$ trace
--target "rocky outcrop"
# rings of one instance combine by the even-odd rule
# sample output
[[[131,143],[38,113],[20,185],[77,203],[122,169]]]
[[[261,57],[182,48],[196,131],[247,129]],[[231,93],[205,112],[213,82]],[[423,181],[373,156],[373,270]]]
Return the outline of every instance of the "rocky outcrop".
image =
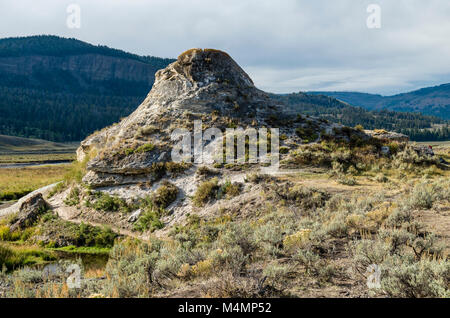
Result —
[[[22,229],[30,226],[37,221],[38,217],[42,214],[47,210],[48,206],[41,193],[38,193],[33,196],[29,198],[21,204],[17,218],[10,228],[11,231],[14,231],[18,229]]]
[[[280,134],[285,135],[284,144],[297,145],[303,142],[313,142],[320,140],[321,132],[332,132],[339,126],[326,121],[294,115],[285,111],[287,107],[278,103],[266,93],[256,88],[252,80],[244,71],[227,53],[210,49],[192,49],[180,55],[174,63],[156,73],[154,86],[142,104],[129,116],[114,126],[104,129],[83,141],[77,153],[80,162],[90,153],[90,159],[87,165],[88,172],[82,181],[94,187],[110,186],[152,181],[164,175],[162,164],[169,162],[173,144],[170,137],[175,128],[186,128],[192,131],[194,120],[202,120],[204,130],[212,126],[223,131],[227,128],[239,126],[245,129],[251,127],[280,128]],[[363,132],[354,129],[352,133],[367,137]]]
[[[189,128],[195,119],[207,119],[203,122],[224,127],[231,122],[239,121],[239,125],[261,124],[272,114],[280,114],[280,106],[275,104],[266,93],[257,89],[250,78],[228,54],[215,50],[194,49],[181,54],[177,60],[166,68],[157,72],[154,86],[148,96],[135,112],[121,122],[90,137],[82,142],[77,154],[80,161],[91,151],[98,152],[87,164],[88,173],[84,179],[86,183],[95,186],[134,183],[146,180],[151,181],[154,177],[155,164],[169,161],[172,147],[170,140],[170,136],[174,128]]]
[[[49,185],[36,190],[21,198],[18,201],[12,205],[2,209],[0,209],[0,218],[6,216],[14,214],[19,213],[20,209],[24,202],[28,201],[31,198],[37,195],[37,194],[41,194],[44,198],[45,197],[60,183],[56,183]]]
[[[371,137],[385,141],[394,141],[403,143],[409,141],[409,137],[406,135],[399,133],[383,130],[365,130],[365,133]]]

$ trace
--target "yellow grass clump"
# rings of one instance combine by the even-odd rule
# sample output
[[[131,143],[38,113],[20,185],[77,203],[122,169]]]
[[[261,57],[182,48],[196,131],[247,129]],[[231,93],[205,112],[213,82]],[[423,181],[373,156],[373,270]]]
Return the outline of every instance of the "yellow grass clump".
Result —
[[[16,200],[32,191],[42,187],[62,180],[64,176],[70,169],[70,167],[63,165],[56,165],[52,166],[45,166],[21,168],[8,168],[0,169],[0,200],[6,201],[7,200]]]
[[[310,229],[304,229],[295,233],[284,238],[283,243],[284,247],[288,250],[290,250],[304,246],[304,244],[308,242],[310,237],[311,231]]]

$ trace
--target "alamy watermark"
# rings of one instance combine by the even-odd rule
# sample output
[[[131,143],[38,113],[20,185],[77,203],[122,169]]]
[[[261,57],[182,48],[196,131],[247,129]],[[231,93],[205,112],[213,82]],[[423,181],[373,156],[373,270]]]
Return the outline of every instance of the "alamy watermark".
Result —
[[[76,4],[69,4],[66,9],[66,11],[68,15],[66,20],[66,24],[69,29],[80,29],[81,27],[81,9],[80,5]]]
[[[369,15],[366,21],[367,28],[372,29],[380,29],[381,27],[381,8],[379,4],[370,4],[367,8],[366,12],[370,14]]]
[[[381,287],[381,268],[379,265],[373,264],[369,266],[368,267],[366,273],[369,274],[367,278],[367,285],[369,289],[380,289]]]
[[[276,172],[279,168],[279,128],[267,128],[262,127],[258,129],[252,128],[227,128],[224,133],[219,129],[214,127],[203,130],[203,124],[201,120],[196,120],[194,124],[193,132],[183,128],[176,129],[172,132],[171,139],[176,142],[172,150],[171,156],[173,162],[192,162],[198,164],[212,164],[216,163],[235,164],[261,164],[266,173]]]
[[[81,275],[81,267],[77,264],[69,264],[65,269],[61,266],[57,264],[48,264],[43,270],[43,280],[49,280],[62,277],[67,275],[66,282],[68,289],[80,289],[82,280]]]

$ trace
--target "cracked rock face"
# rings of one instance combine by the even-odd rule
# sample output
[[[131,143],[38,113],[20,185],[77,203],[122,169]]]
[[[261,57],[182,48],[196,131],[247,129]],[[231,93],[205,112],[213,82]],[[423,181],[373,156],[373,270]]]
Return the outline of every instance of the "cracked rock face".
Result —
[[[256,88],[250,78],[228,54],[215,50],[192,49],[179,56],[177,60],[166,68],[157,72],[154,86],[142,104],[129,116],[116,125],[106,128],[83,141],[77,152],[78,161],[83,161],[89,153],[95,151],[87,165],[88,172],[83,181],[95,187],[141,182],[145,180],[152,181],[152,174],[155,163],[169,161],[172,146],[170,136],[174,128],[190,128],[195,119],[211,123],[212,118],[219,118],[214,124],[225,129],[226,123],[223,119],[245,126],[252,122],[257,125],[264,124],[264,119],[273,114],[280,114],[281,105],[276,105],[266,93]]]
[[[374,138],[375,138],[388,141],[407,142],[409,141],[409,137],[406,135],[399,133],[382,130],[365,130],[365,133],[370,136]]]
[[[10,227],[11,231],[14,231],[18,229],[22,229],[34,223],[38,218],[42,214],[46,212],[48,206],[41,193],[37,193],[37,194],[31,197],[25,201],[21,204],[19,212],[17,216],[17,220]]]
[[[329,130],[334,127],[329,123],[310,118],[300,120],[285,112],[285,106],[278,104],[266,93],[256,88],[251,79],[227,53],[210,49],[192,49],[180,55],[177,60],[166,68],[156,73],[154,86],[142,104],[129,116],[116,125],[106,128],[83,141],[77,152],[78,161],[88,160],[87,173],[83,181],[93,187],[98,187],[153,182],[165,173],[163,165],[170,161],[170,156],[174,143],[171,139],[171,135],[175,128],[184,128],[193,133],[194,120],[202,120],[204,130],[213,126],[224,132],[226,128],[235,127],[249,128],[268,127],[280,127],[280,133],[289,136],[285,143],[298,144],[302,142],[295,133],[295,128],[307,126],[310,131],[314,129],[319,139],[321,131]]]

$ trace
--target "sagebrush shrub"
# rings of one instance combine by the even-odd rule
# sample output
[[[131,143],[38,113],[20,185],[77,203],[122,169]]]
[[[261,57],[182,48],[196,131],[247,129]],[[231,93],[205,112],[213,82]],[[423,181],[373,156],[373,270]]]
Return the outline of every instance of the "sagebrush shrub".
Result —
[[[398,256],[394,256],[384,264],[381,279],[382,291],[390,297],[405,298],[418,298],[431,297],[446,298],[450,297],[450,262],[442,260],[431,260],[425,259],[415,262],[409,258]]]
[[[97,199],[95,201],[92,205],[93,209],[109,212],[117,212],[115,211],[129,212],[130,208],[126,201],[118,197],[114,196],[112,196],[107,193],[101,192],[103,193],[97,193],[96,195]]]
[[[155,192],[152,196],[152,200],[154,204],[158,207],[165,209],[166,208],[176,200],[179,191],[177,187],[171,183],[165,180],[162,184]]]
[[[106,268],[106,279],[102,293],[107,297],[116,297],[121,298],[128,297],[132,298],[141,297],[148,297],[151,295],[153,286],[151,274],[158,258],[158,253],[160,245],[158,241],[153,241],[152,244],[148,244],[129,239],[116,243],[110,253],[109,259]]]
[[[219,189],[218,182],[218,178],[214,178],[212,179],[204,182],[199,185],[194,196],[193,200],[195,205],[200,207],[204,205],[210,200],[216,197],[218,189]]]

